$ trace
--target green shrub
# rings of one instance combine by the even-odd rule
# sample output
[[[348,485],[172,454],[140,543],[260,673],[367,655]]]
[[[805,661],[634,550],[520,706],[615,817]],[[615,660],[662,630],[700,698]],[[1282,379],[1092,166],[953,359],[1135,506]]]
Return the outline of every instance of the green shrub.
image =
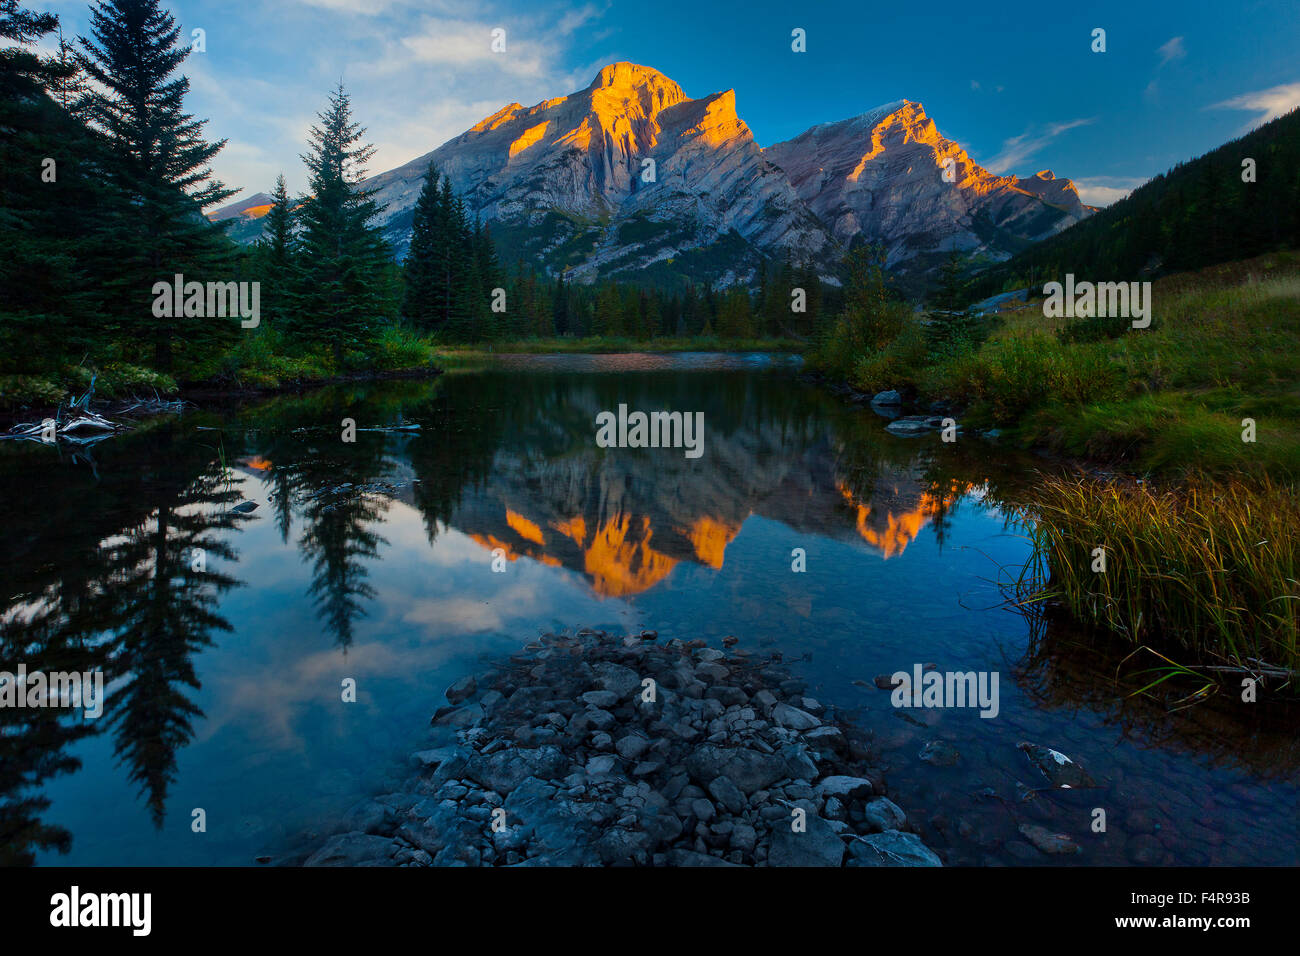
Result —
[[[1040,332],[1010,336],[990,343],[981,350],[958,359],[950,367],[951,383],[958,398],[982,406],[997,424],[1011,424],[1027,410],[1045,401],[1050,394],[1053,358],[1052,353],[1056,346],[1052,339]]]
[[[862,357],[852,368],[850,379],[854,386],[864,391],[875,392],[887,389],[915,389],[918,384],[918,373],[926,366],[928,346],[926,332],[910,312],[904,319],[897,337],[882,350]]]
[[[27,407],[59,406],[67,394],[64,388],[45,378],[17,375],[0,375],[0,408],[14,410]]]
[[[101,369],[95,380],[96,396],[104,398],[119,398],[156,391],[159,395],[176,393],[178,387],[177,382],[169,375],[146,368],[125,363],[113,362]]]
[[[1056,333],[1058,340],[1063,343],[1095,343],[1118,338],[1131,330],[1133,319],[1121,316],[1106,316],[1071,320],[1059,328]]]
[[[371,357],[376,368],[387,370],[403,370],[424,367],[433,364],[436,353],[433,342],[410,329],[394,324],[385,327],[376,339]]]
[[[930,358],[935,361],[943,361],[978,349],[988,336],[990,326],[987,321],[968,312],[936,312],[929,315],[925,330]]]

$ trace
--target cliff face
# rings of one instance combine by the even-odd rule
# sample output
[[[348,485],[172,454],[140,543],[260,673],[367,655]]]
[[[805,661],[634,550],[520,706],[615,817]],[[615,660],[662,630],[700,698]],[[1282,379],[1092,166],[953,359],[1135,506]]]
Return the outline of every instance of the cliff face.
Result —
[[[770,147],[764,153],[787,172],[800,197],[828,228],[839,243],[846,245],[858,238],[886,245],[890,266],[899,266],[914,258],[953,249],[1003,258],[1032,242],[1054,234],[1088,214],[1070,180],[1056,180],[1048,170],[1028,179],[994,175],[973,161],[960,145],[944,137],[919,103],[899,101],[854,118],[813,127],[793,139]]]
[[[785,173],[765,158],[747,125],[737,116],[734,90],[691,100],[675,82],[653,69],[623,62],[604,67],[587,89],[529,107],[512,103],[438,149],[370,181],[387,207],[384,220],[391,241],[403,249],[408,238],[410,213],[429,163],[451,179],[472,213],[493,223],[498,240],[556,271],[568,267],[579,282],[601,275],[633,273],[728,238],[770,254],[831,255],[831,239],[796,194]]]

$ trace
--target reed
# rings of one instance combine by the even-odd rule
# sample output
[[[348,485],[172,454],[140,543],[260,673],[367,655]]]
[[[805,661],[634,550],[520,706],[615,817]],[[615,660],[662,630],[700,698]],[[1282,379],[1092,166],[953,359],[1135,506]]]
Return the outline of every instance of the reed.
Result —
[[[1033,501],[1019,507],[1035,549],[1019,588],[1025,604],[1060,603],[1075,619],[1116,632],[1134,643],[1190,652],[1198,665],[1227,664],[1254,669],[1264,666],[1300,671],[1297,637],[1300,624],[1300,495],[1295,487],[1266,480],[1194,483],[1157,489],[1137,482],[1101,481],[1087,477],[1044,476],[1032,493]],[[1105,571],[1096,571],[1096,548],[1105,549]]]

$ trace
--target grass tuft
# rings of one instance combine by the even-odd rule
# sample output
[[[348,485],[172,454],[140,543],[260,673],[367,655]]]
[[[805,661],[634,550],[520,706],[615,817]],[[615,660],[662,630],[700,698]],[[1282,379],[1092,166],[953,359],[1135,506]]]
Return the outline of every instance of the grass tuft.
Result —
[[[1046,476],[1033,491],[1034,503],[1020,508],[1035,549],[1031,561],[1030,602],[1058,601],[1078,620],[1105,628],[1135,643],[1182,648],[1206,663],[1217,661],[1242,666],[1260,662],[1290,670],[1300,670],[1297,636],[1300,625],[1300,538],[1293,533],[1300,520],[1300,491],[1265,480],[1192,483],[1159,491],[1140,483]],[[1095,548],[1105,549],[1105,571],[1094,571]]]

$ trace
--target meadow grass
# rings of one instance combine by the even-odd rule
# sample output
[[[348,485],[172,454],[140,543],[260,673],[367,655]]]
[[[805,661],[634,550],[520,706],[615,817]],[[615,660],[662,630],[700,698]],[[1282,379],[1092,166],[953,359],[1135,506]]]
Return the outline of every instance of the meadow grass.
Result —
[[[941,398],[965,409],[964,423],[975,428],[1000,427],[1008,440],[1060,454],[1119,464],[1135,472],[1204,478],[1251,474],[1300,479],[1300,254],[1278,253],[1252,260],[1157,280],[1152,288],[1153,318],[1150,329],[1126,329],[1091,340],[1066,320],[1045,318],[1039,301],[985,320],[985,336],[968,347],[947,350],[921,346],[917,331],[926,321],[919,317],[883,350],[833,360],[863,392],[900,387],[929,402]],[[1255,441],[1243,441],[1244,419],[1254,420]],[[814,353],[809,364],[826,367],[833,359]]]

